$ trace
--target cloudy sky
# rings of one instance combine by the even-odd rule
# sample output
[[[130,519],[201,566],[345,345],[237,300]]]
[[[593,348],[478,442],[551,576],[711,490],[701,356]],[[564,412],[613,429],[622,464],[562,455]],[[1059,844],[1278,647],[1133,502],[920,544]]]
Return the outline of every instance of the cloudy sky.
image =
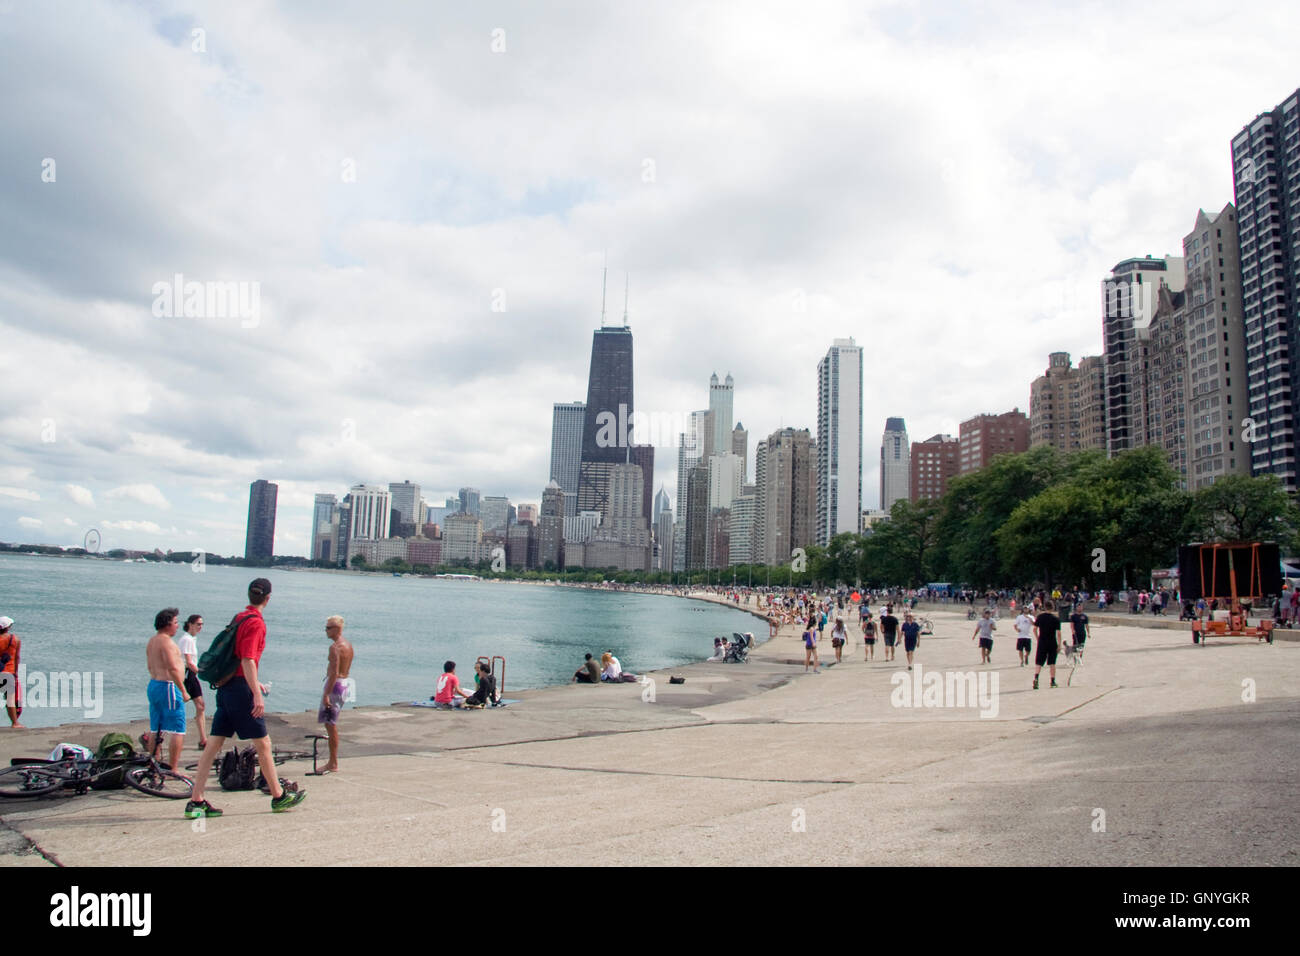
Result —
[[[410,478],[433,503],[464,485],[535,502],[548,477],[552,403],[585,398],[592,329],[600,323],[601,267],[609,262],[611,319],[620,319],[628,273],[638,409],[666,417],[706,406],[709,373],[736,377],[735,416],[756,440],[783,425],[816,428],[816,363],[836,337],[852,336],[867,349],[865,507],[878,506],[877,447],[886,416],[903,415],[914,440],[950,431],[972,414],[1022,408],[1049,351],[1100,352],[1099,281],[1120,258],[1178,253],[1199,207],[1216,210],[1232,198],[1229,140],[1243,125],[1296,89],[1300,9],[1274,3],[786,3],[337,3],[0,2],[0,450],[0,540],[76,544],[95,526],[105,546],[242,553],[249,481],[265,477],[281,485],[276,552],[306,554],[312,494]],[[179,274],[188,282],[239,282],[258,308],[191,317],[156,290]],[[656,479],[674,493],[676,451],[662,447]]]

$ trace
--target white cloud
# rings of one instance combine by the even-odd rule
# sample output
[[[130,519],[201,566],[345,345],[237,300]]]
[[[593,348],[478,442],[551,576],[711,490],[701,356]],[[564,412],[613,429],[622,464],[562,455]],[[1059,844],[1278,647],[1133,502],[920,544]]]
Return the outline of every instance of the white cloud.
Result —
[[[18,518],[18,524],[24,528],[35,529],[41,528],[43,524],[42,520],[32,517],[24,516]]]
[[[9,487],[0,487],[0,496],[9,497],[30,501],[40,501],[39,494],[28,489]]]
[[[65,526],[72,527],[79,527],[78,523],[69,518],[65,517],[62,522]]]
[[[95,507],[94,497],[91,491],[83,486],[68,483],[65,487],[68,497],[75,503],[84,507]]]
[[[111,521],[102,521],[101,525],[104,529],[133,532],[142,532],[154,535],[161,535],[164,529],[155,522],[149,521],[124,520],[119,522]]]
[[[151,507],[169,509],[171,505],[161,491],[155,485],[142,483],[123,486],[115,488],[106,493],[105,498],[118,500],[123,499],[129,499]]]

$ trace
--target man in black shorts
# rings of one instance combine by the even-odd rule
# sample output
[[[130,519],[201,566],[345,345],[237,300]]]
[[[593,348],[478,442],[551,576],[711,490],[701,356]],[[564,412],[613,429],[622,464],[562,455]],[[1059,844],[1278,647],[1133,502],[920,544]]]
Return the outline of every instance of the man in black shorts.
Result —
[[[1044,603],[1044,609],[1035,620],[1034,629],[1037,639],[1036,665],[1034,674],[1033,689],[1039,689],[1039,675],[1044,664],[1049,665],[1052,688],[1058,687],[1055,679],[1057,658],[1060,647],[1060,639],[1061,623],[1054,610],[1054,604],[1049,600]]]
[[[251,740],[258,757],[258,762],[271,793],[273,813],[291,809],[305,798],[305,793],[292,783],[282,786],[276,772],[271,743],[266,727],[264,697],[268,688],[259,682],[258,668],[266,643],[266,628],[263,614],[271,594],[271,582],[264,577],[251,582],[248,589],[249,606],[236,618],[239,622],[234,642],[234,654],[239,666],[218,683],[215,712],[207,745],[200,758],[195,776],[192,797],[185,809],[185,818],[218,817],[223,813],[202,798],[212,765],[228,737],[236,735],[242,740]]]
[[[1083,649],[1087,639],[1089,618],[1084,611],[1082,604],[1077,604],[1069,619],[1072,628],[1073,642],[1076,649],[1076,657],[1081,660]]]
[[[885,649],[885,660],[890,661],[894,660],[899,620],[892,614],[892,605],[886,605],[885,614],[881,617],[880,622]]]
[[[908,670],[912,670],[914,652],[918,646],[921,627],[919,623],[914,620],[912,613],[908,610],[905,614],[905,622],[902,626],[905,650],[908,663]]]

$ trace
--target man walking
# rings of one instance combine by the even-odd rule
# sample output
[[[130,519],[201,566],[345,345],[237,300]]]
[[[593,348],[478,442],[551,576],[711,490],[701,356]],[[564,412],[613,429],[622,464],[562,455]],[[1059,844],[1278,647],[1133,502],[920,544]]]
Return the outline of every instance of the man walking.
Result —
[[[1088,636],[1088,629],[1089,619],[1081,605],[1076,605],[1069,619],[1072,629],[1073,643],[1076,650],[1076,655],[1081,662],[1083,650]]]
[[[182,632],[177,639],[179,650],[184,662],[185,670],[184,689],[194,703],[199,735],[199,745],[201,749],[206,746],[205,705],[200,681],[197,676],[197,661],[198,655],[196,638],[204,623],[201,615],[191,614],[184,625]]]
[[[354,654],[353,647],[343,636],[345,622],[343,617],[335,615],[328,618],[325,625],[326,635],[331,642],[327,663],[327,671],[321,703],[318,713],[318,722],[325,726],[329,749],[329,761],[320,773],[336,772],[338,768],[338,738],[337,723],[342,706],[352,690],[352,680],[349,675]]]
[[[257,754],[260,767],[271,793],[273,813],[290,810],[305,798],[305,791],[299,790],[296,784],[281,785],[273,759],[271,742],[266,728],[264,697],[267,688],[259,682],[258,666],[266,644],[266,627],[263,614],[271,595],[271,582],[264,578],[257,578],[250,583],[248,590],[249,605],[233,622],[237,628],[234,644],[235,670],[217,682],[216,708],[207,745],[201,755],[195,777],[192,798],[185,808],[185,817],[221,817],[222,811],[209,804],[203,797],[211,767],[228,737],[237,734],[241,740],[251,740]]]
[[[1032,650],[1032,638],[1034,626],[1034,618],[1028,613],[1028,609],[1026,605],[1015,619],[1014,624],[1017,634],[1016,648],[1020,659],[1020,666],[1027,666],[1029,662],[1029,657]]]
[[[898,619],[893,614],[891,605],[885,605],[885,614],[881,617],[880,622],[885,649],[885,661],[891,661],[895,660],[895,648],[899,623]]]
[[[902,627],[906,657],[909,671],[913,669],[913,655],[919,643],[919,637],[922,626],[914,620],[912,612],[908,610],[905,614],[905,621]]]
[[[1036,656],[1036,664],[1033,682],[1033,689],[1039,689],[1039,676],[1044,663],[1050,666],[1051,687],[1058,687],[1055,677],[1056,671],[1056,662],[1060,647],[1060,635],[1061,623],[1054,611],[1054,604],[1049,601],[1045,603],[1043,612],[1039,614],[1035,621],[1034,630],[1038,640]]]
[[[996,629],[996,623],[992,618],[990,609],[985,609],[980,620],[976,622],[976,627],[972,635],[972,641],[978,636],[981,655],[981,663],[991,663],[991,649],[993,645],[992,631]]]

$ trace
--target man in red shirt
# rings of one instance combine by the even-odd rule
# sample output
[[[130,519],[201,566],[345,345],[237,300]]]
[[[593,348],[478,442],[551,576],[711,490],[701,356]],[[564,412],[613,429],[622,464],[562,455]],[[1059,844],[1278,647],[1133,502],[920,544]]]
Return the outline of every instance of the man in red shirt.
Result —
[[[289,810],[305,799],[305,793],[292,783],[282,788],[277,774],[265,722],[264,695],[268,690],[258,680],[258,667],[266,642],[266,626],[262,614],[271,596],[271,583],[264,577],[251,582],[248,589],[249,605],[238,618],[234,651],[240,665],[230,676],[218,684],[215,710],[207,743],[199,760],[192,797],[186,807],[185,816],[189,818],[221,816],[222,812],[202,798],[211,768],[226,739],[237,734],[240,739],[251,740],[257,753],[261,771],[271,791],[273,813]]]

